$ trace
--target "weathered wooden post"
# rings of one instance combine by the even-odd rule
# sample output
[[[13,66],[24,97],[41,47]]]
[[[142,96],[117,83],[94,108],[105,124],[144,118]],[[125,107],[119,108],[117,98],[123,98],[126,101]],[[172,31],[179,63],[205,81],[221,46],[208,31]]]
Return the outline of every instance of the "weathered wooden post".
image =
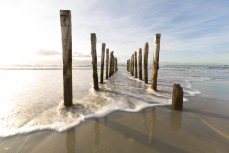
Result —
[[[157,80],[159,65],[159,58],[160,44],[160,40],[161,34],[155,34],[154,39],[154,53],[152,70],[152,75],[151,88],[156,91],[157,91]]]
[[[137,68],[137,52],[135,50],[134,55],[134,68],[135,72],[134,70],[135,74],[135,78],[139,77],[138,76],[137,73],[138,75]]]
[[[134,54],[132,54],[131,59],[131,75],[134,76]]]
[[[116,71],[115,67],[116,63],[116,57],[114,57],[113,69],[115,70],[113,70],[115,74]]]
[[[112,59],[112,70],[111,73],[112,71],[111,75],[115,74],[114,73],[114,54],[113,52]]]
[[[72,38],[71,19],[71,11],[69,10],[60,10],[60,19],[61,25],[62,41],[63,59],[63,76],[64,100],[64,105],[67,107],[72,105],[72,98],[73,100],[72,91]]]
[[[108,73],[109,59],[109,49],[106,49],[106,79],[108,79]]]
[[[93,76],[94,88],[95,90],[99,90],[98,80],[97,65],[97,61],[96,46],[96,35],[95,33],[91,33],[91,50],[92,60]]]
[[[172,110],[182,110],[183,108],[183,90],[181,86],[179,85],[181,84],[174,84],[173,87],[172,103]]]
[[[144,77],[145,83],[148,83],[148,51],[149,47],[148,42],[146,42],[144,48]]]
[[[139,68],[139,79],[142,80],[142,50],[143,49],[139,48],[139,54],[138,58],[139,62],[138,60]]]
[[[116,66],[117,64],[117,57],[115,57],[114,60],[115,61],[114,64],[114,72],[117,72]]]
[[[109,73],[109,77],[113,76],[112,75],[112,71],[113,59],[113,51],[111,51],[110,56],[110,64]]]
[[[128,59],[128,72],[130,72],[130,59]]]
[[[129,71],[129,58],[127,61],[127,71]]]
[[[116,69],[116,73],[118,70],[118,60],[116,56],[116,63],[115,67]]]
[[[103,83],[104,73],[104,62],[105,52],[105,48],[106,44],[104,43],[102,43],[102,47],[101,60],[101,68],[100,79],[100,83]]]
[[[114,73],[114,52],[112,55],[112,64],[111,77]]]

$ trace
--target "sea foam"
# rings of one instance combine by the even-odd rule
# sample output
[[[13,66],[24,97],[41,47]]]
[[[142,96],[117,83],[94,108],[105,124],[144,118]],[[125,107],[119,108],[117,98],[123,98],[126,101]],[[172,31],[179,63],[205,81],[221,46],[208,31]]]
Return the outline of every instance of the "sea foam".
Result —
[[[161,105],[171,105],[172,87],[174,83],[179,83],[182,85],[185,94],[184,101],[188,101],[188,96],[194,96],[200,93],[199,91],[191,88],[191,81],[202,81],[208,79],[193,77],[185,78],[181,76],[169,76],[164,73],[159,75],[158,84],[158,91],[155,91],[150,88],[150,83],[146,84],[142,81],[136,78],[131,77],[129,73],[123,70],[120,70],[102,84],[100,84],[100,90],[96,91],[92,88],[91,71],[86,72],[89,76],[89,77],[84,73],[78,80],[82,80],[81,85],[85,84],[90,87],[86,90],[84,86],[77,88],[76,92],[83,96],[80,98],[74,97],[74,103],[72,107],[66,108],[63,104],[63,100],[58,101],[57,95],[51,95],[47,96],[42,99],[42,93],[38,85],[39,89],[30,90],[32,86],[27,87],[29,92],[35,92],[36,95],[27,99],[33,99],[32,103],[24,97],[22,97],[20,102],[24,104],[21,110],[19,108],[17,104],[9,106],[9,108],[14,106],[14,109],[18,109],[17,113],[13,113],[9,110],[8,115],[7,113],[0,115],[0,137],[5,137],[22,134],[30,133],[35,131],[50,130],[54,130],[60,132],[64,131],[76,126],[90,118],[98,118],[103,117],[113,112],[117,111],[136,112],[148,107],[151,107]],[[53,86],[51,90],[58,90],[61,94],[60,89],[56,85],[57,80],[53,80]],[[48,78],[50,72],[42,71],[42,77]],[[15,122],[16,118],[20,123],[16,126],[5,122]],[[86,71],[81,69],[77,71],[76,75],[78,75],[84,71]],[[22,115],[22,113],[26,113],[29,115]],[[30,103],[30,107],[26,106]],[[55,73],[62,73],[57,71]],[[40,99],[34,96],[40,97]],[[77,81],[73,83],[78,83]]]

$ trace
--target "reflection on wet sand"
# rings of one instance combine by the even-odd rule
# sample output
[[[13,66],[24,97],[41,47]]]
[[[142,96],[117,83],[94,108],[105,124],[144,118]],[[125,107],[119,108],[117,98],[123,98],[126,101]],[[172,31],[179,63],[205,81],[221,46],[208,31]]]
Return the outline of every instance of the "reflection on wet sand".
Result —
[[[146,125],[147,121],[146,114],[146,110],[144,108],[141,112],[143,117],[143,124]]]
[[[108,117],[106,115],[104,118],[104,123],[107,124],[108,122]]]
[[[66,138],[66,145],[67,153],[75,153],[76,139],[76,135],[75,128],[71,128],[73,129],[67,131]]]
[[[152,111],[151,124],[149,135],[148,143],[150,144],[154,142],[156,131],[156,107],[152,107]]]
[[[170,126],[171,130],[176,131],[176,132],[180,130],[182,126],[182,113],[183,112],[179,111],[172,110],[170,113]]]
[[[95,145],[99,145],[100,141],[100,132],[99,119],[97,119],[99,118],[95,119],[94,134],[95,133],[94,143]]]

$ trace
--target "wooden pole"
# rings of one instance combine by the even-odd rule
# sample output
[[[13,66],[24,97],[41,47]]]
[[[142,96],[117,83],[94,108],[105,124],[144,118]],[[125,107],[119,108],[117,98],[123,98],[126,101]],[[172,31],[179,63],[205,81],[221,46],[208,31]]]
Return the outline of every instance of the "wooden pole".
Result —
[[[157,80],[159,65],[159,58],[160,44],[160,40],[161,34],[155,34],[154,39],[154,53],[152,70],[152,75],[151,88],[156,91],[157,91]]]
[[[106,44],[104,43],[102,43],[102,47],[101,60],[101,69],[100,73],[101,71],[100,76],[100,83],[103,83],[104,73],[104,62],[105,52],[105,48]]]
[[[115,74],[116,71],[116,67],[115,69],[116,61],[116,57],[114,57],[113,70]]]
[[[134,76],[134,54],[132,54],[131,59],[131,75]]]
[[[71,11],[69,10],[60,10],[60,19],[61,25],[62,41],[63,59],[63,79],[64,97],[64,105],[67,107],[72,105],[72,98],[73,100],[72,91],[72,41],[71,16]]]
[[[130,72],[130,59],[128,59],[128,72]]]
[[[134,54],[132,54],[132,76],[134,76]]]
[[[144,77],[145,83],[148,83],[148,51],[149,47],[148,42],[146,42],[144,48]]]
[[[112,62],[113,58],[113,51],[111,51],[110,56],[110,64],[109,73],[109,77],[113,76],[112,75],[112,64],[113,60]]]
[[[127,60],[127,71],[129,71],[129,60]]]
[[[106,79],[108,79],[108,73],[109,59],[109,49],[106,49]]]
[[[112,64],[111,77],[114,73],[114,52],[112,55]]]
[[[139,48],[139,54],[138,58],[139,62],[138,61],[139,65],[139,79],[142,80],[142,50],[143,49]]]
[[[137,52],[135,50],[134,55],[134,68],[135,72],[134,70],[135,74],[135,78],[139,77],[138,76],[137,67]]]
[[[91,50],[92,60],[93,76],[94,88],[95,90],[99,90],[98,80],[97,65],[97,61],[96,46],[96,35],[95,33],[91,33]]]
[[[115,67],[116,63],[116,58],[117,57],[113,56],[113,71],[112,76],[116,71]]]
[[[116,67],[116,73],[118,70],[118,60],[116,56],[116,64],[115,69]]]
[[[173,87],[172,103],[172,110],[182,110],[183,106],[183,90],[181,86],[179,85],[181,84],[174,84]]]

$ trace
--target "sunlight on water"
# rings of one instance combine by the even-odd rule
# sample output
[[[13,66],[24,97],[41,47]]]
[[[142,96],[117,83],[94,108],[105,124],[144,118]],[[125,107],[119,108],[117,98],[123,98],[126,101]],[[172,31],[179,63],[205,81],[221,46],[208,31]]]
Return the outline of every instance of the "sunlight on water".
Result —
[[[48,70],[43,69],[41,70],[0,70],[0,83],[2,87],[0,94],[0,104],[1,108],[0,115],[0,136],[6,136],[46,129],[50,129],[58,131],[62,131],[78,124],[88,118],[103,116],[117,110],[135,112],[147,107],[159,105],[166,105],[171,104],[172,86],[175,83],[180,83],[184,90],[185,101],[187,101],[189,96],[194,96],[200,92],[191,88],[191,82],[208,80],[217,78],[219,77],[206,77],[209,75],[196,73],[191,73],[184,71],[174,71],[174,67],[170,68],[166,67],[165,69],[161,68],[160,71],[158,81],[158,91],[156,92],[150,89],[150,84],[147,84],[132,77],[124,70],[119,71],[103,84],[100,84],[100,91],[98,92],[93,90],[92,85],[92,73],[90,69],[85,68],[77,68],[73,70],[73,90],[74,106],[70,108],[63,107],[63,89],[62,70],[58,69]]]

